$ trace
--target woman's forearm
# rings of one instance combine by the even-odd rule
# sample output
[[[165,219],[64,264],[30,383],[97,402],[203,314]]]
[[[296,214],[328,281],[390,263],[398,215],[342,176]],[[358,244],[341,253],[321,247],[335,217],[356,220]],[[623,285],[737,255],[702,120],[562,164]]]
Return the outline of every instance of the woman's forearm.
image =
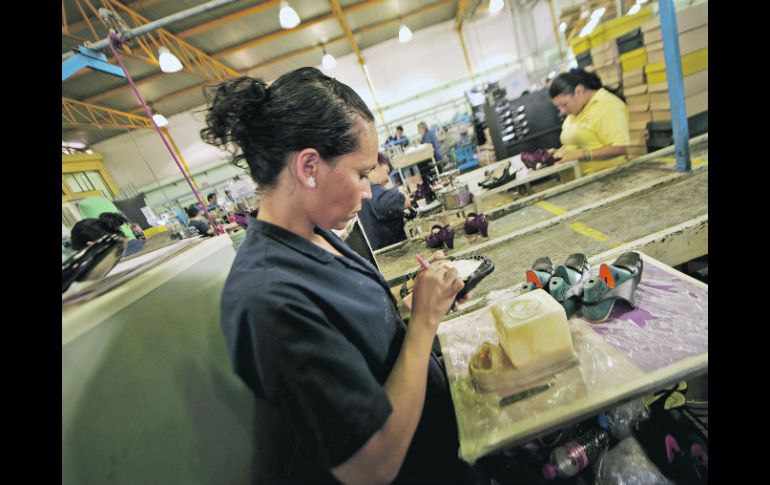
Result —
[[[583,161],[594,160],[605,160],[610,159],[621,156],[627,154],[627,147],[623,146],[608,146],[592,150],[589,150],[587,154],[588,158],[583,157]]]

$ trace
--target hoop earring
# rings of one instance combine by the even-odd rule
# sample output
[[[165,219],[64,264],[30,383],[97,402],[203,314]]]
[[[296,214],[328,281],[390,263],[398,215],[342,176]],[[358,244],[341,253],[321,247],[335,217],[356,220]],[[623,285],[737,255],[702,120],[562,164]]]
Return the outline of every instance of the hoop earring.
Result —
[[[308,186],[312,188],[316,186],[316,181],[314,176],[311,176],[307,178],[307,182]]]

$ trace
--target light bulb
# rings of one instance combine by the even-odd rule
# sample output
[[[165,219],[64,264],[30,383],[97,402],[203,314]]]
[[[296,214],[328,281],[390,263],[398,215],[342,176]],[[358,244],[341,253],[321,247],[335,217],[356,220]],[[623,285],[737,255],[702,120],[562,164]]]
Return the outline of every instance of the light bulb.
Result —
[[[322,61],[322,65],[325,70],[329,70],[333,69],[336,65],[336,59],[330,54],[327,53],[323,56]]]
[[[502,0],[492,0],[490,1],[489,10],[491,15],[494,15],[498,13],[503,9],[504,5],[504,1]]]
[[[601,18],[601,15],[602,17],[606,10],[605,6],[600,8],[591,13],[591,18]]]
[[[156,125],[161,128],[165,127],[168,125],[168,121],[163,115],[159,114],[155,114],[152,118]]]
[[[169,49],[165,47],[160,47],[158,53],[159,51],[159,62],[162,72],[169,73],[173,73],[182,70],[183,66],[179,59],[169,51]]]
[[[407,43],[411,40],[413,36],[411,31],[406,25],[402,25],[399,31],[399,42],[403,43]]]
[[[280,24],[282,28],[287,29],[291,29],[295,27],[300,23],[300,19],[296,11],[290,6],[288,2],[284,0],[281,4],[279,15]]]
[[[627,13],[628,15],[632,15],[637,13],[640,11],[641,7],[641,6],[638,2],[631,7]]]
[[[563,33],[565,32],[567,28],[567,24],[566,22],[562,22],[559,26],[559,30],[562,34]]]

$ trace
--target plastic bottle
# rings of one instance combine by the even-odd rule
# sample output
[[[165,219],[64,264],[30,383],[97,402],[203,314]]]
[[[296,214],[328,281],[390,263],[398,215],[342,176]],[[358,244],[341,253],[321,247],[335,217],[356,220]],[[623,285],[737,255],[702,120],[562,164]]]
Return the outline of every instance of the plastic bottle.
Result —
[[[557,477],[566,478],[575,476],[582,470],[586,468],[590,463],[594,462],[608,445],[610,440],[609,434],[603,430],[592,430],[567,443],[562,446],[555,448],[551,453],[549,462],[543,468],[543,475],[549,479],[553,479]]]

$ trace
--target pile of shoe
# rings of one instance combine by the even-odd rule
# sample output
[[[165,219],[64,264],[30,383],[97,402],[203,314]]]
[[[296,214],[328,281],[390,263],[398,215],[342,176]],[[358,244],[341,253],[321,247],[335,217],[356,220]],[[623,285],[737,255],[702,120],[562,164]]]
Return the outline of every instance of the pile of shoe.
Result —
[[[437,224],[432,227],[431,232],[425,239],[426,243],[429,248],[440,248],[445,247],[449,249],[453,249],[455,232],[451,225],[446,225],[442,226]],[[488,237],[488,230],[489,222],[484,214],[469,213],[466,218],[463,228],[467,235],[471,235],[479,233],[484,237]]]
[[[592,277],[590,273],[591,267],[586,256],[581,253],[571,254],[564,263],[555,268],[549,256],[538,258],[526,275],[527,282],[522,286],[523,294],[541,287],[563,305],[569,319],[576,314],[580,308],[583,319],[593,322],[603,322],[608,318],[617,300],[623,300],[632,307],[635,307],[634,293],[641,278],[643,263],[638,253],[631,252],[620,255],[613,264],[601,264],[599,271],[599,275]]]
[[[487,189],[495,188],[503,185],[516,179],[516,174],[520,170],[510,171],[511,165],[510,161],[508,161],[495,169],[495,170],[486,173],[487,177],[482,181],[478,182],[478,186]]]

